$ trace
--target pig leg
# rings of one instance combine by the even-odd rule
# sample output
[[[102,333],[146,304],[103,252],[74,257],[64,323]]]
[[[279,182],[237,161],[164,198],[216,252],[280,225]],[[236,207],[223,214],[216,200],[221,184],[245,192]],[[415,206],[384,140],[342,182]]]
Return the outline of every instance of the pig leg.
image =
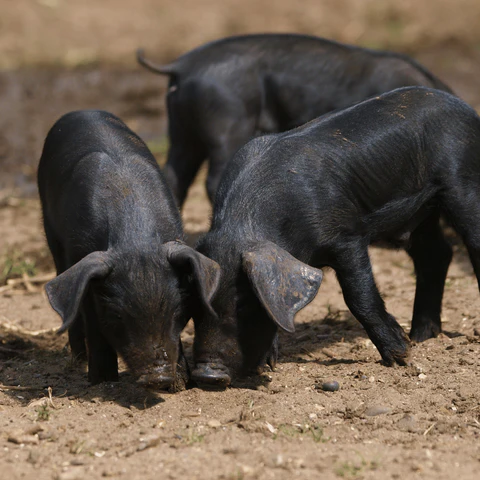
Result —
[[[454,185],[454,188],[446,193],[444,200],[444,207],[448,217],[455,229],[462,238],[467,249],[477,280],[480,290],[480,197],[478,193],[478,172],[469,172],[469,177],[472,181],[467,183]]]
[[[368,335],[379,351],[385,363],[390,366],[395,363],[406,366],[409,349],[409,341],[404,331],[392,316],[385,309],[384,303],[376,286],[368,253],[368,245],[364,242],[359,240],[343,244],[336,251],[335,271],[342,289],[345,302],[352,313],[364,327]]]
[[[410,338],[415,341],[420,342],[437,336],[441,330],[441,306],[446,276],[452,257],[452,249],[444,238],[442,230],[439,224],[439,215],[433,215],[425,221],[412,233],[411,244],[407,250],[414,263],[416,278],[416,289]]]
[[[118,365],[116,352],[109,344],[99,328],[99,323],[94,301],[88,293],[82,304],[82,308],[85,320],[87,345],[88,349],[88,380],[94,385],[106,381],[118,381]]]
[[[217,131],[215,136],[212,140],[212,146],[209,150],[208,156],[209,160],[209,167],[206,184],[208,196],[213,205],[217,189],[222,175],[229,160],[233,157],[237,150],[251,139],[254,134],[254,125],[250,122],[248,118],[227,119],[223,122],[221,131]]]
[[[477,280],[480,291],[480,211],[478,211],[463,224],[465,228],[457,228],[458,234],[459,232],[466,246]],[[473,208],[471,212],[476,212]]]
[[[179,208],[183,206],[188,190],[206,156],[204,147],[198,143],[193,143],[191,138],[183,138],[180,133],[175,133],[175,135],[171,135],[171,145],[169,150],[167,162],[164,168],[163,172],[173,194]]]
[[[83,362],[87,360],[87,353],[85,339],[85,331],[83,319],[80,314],[79,316],[68,330],[69,343],[71,349],[72,357],[74,361]]]
[[[87,357],[84,326],[82,318],[80,314],[68,331],[69,342],[73,360],[83,362],[81,361],[86,361]],[[48,244],[53,257],[56,269],[57,275],[59,275],[65,271],[68,267],[67,263],[65,260],[65,253],[60,241],[59,243],[56,238],[54,233],[47,221],[44,218],[44,225]]]

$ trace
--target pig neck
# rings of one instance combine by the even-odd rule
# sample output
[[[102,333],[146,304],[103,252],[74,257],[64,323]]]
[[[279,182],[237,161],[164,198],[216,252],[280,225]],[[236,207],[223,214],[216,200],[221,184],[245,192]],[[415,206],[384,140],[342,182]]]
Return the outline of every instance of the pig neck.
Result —
[[[108,239],[108,246],[120,249],[144,249],[151,245],[156,245],[183,238],[180,215],[172,196],[157,169],[151,166],[143,157],[134,155],[126,159],[112,155],[106,154],[101,156],[101,160],[96,171],[96,196],[99,202],[95,209],[104,213],[95,221],[107,223]]]
[[[123,208],[124,215],[119,216],[116,211],[108,212],[107,217],[108,218],[109,246],[117,249],[140,250],[149,250],[151,247],[171,241],[178,240],[183,240],[183,234],[179,218],[173,213],[161,207],[156,209],[147,208],[138,202],[131,206],[126,202],[125,208]]]
[[[296,218],[290,216],[287,212],[282,213],[278,211],[273,215],[267,217],[261,213],[261,209],[255,207],[254,211],[250,210],[248,215],[239,214],[237,209],[237,217],[235,222],[224,221],[214,222],[211,230],[205,238],[209,244],[209,250],[219,257],[217,261],[222,267],[222,262],[236,272],[241,268],[242,254],[251,250],[257,245],[267,242],[271,242],[285,250],[302,262],[308,263],[313,259],[315,242],[305,241],[305,233],[298,225],[295,229]]]
[[[222,269],[222,284],[231,284],[236,283],[240,276],[243,276],[242,261],[242,255],[246,252],[250,251],[257,245],[267,241],[273,241],[270,236],[260,230],[253,232],[238,228],[238,223],[234,229],[222,227],[218,229],[211,230],[201,241],[197,246],[197,250],[218,263]]]

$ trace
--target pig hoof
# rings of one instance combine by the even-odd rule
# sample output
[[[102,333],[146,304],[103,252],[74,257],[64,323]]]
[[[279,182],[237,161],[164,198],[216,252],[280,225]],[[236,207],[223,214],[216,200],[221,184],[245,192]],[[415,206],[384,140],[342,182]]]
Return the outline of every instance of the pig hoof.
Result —
[[[190,377],[198,384],[213,387],[226,388],[231,382],[231,377],[226,367],[220,364],[215,364],[212,363],[208,364],[197,364]]]
[[[119,381],[118,376],[118,372],[109,372],[102,374],[91,374],[89,371],[88,375],[88,379],[91,385],[97,385],[104,382],[117,382]]]
[[[417,328],[412,327],[409,336],[411,340],[418,343],[422,342],[431,338],[436,338],[439,334],[441,332],[441,328],[437,325],[430,323]]]
[[[382,357],[383,361],[386,366],[392,366],[396,364],[402,366],[408,366],[410,362],[409,361],[410,344],[407,341],[403,346],[399,346],[395,349],[390,349],[387,351],[382,353]]]
[[[377,336],[378,343],[375,343],[382,357],[383,361],[386,366],[392,366],[396,364],[403,366],[409,365],[410,340],[403,329],[396,322],[389,330],[387,335],[384,333],[379,339]]]

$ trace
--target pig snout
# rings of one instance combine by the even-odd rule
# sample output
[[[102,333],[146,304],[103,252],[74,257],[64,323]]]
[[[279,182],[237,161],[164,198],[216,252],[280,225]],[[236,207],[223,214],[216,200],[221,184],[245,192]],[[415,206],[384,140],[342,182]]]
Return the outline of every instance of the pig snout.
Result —
[[[139,371],[137,375],[137,383],[146,386],[156,389],[176,391],[184,390],[189,380],[189,370],[187,362],[182,352],[180,351],[176,362],[170,362],[165,354],[163,359],[157,359],[148,367]]]
[[[231,384],[231,374],[229,369],[221,363],[197,363],[191,375],[192,380],[198,383],[196,384],[214,387],[225,388]]]
[[[154,386],[161,389],[168,388],[174,384],[175,380],[175,373],[173,367],[170,363],[164,363],[155,366],[149,371],[141,374],[137,380],[137,383],[144,385]]]

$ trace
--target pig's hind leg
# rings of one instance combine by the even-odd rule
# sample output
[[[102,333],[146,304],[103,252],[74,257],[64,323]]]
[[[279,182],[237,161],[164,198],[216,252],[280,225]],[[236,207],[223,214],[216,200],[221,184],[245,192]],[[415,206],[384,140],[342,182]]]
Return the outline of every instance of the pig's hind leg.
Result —
[[[439,221],[439,214],[434,214],[428,218],[412,233],[410,246],[406,249],[413,261],[416,275],[416,289],[410,338],[415,341],[420,342],[437,336],[441,331],[441,306],[446,276],[452,257],[452,249],[445,239]]]
[[[188,192],[190,186],[194,180],[197,173],[201,165],[206,158],[205,147],[191,136],[185,134],[185,132],[175,130],[175,132],[170,134],[171,145],[169,149],[167,162],[163,171],[168,184],[171,189],[178,206],[182,207]]]
[[[212,205],[214,202],[215,196],[222,176],[228,163],[237,151],[241,147],[253,137],[256,129],[256,112],[249,111],[245,105],[241,95],[237,92],[211,85],[202,85],[203,94],[197,105],[204,121],[202,127],[202,139],[207,148],[207,154],[209,165],[206,183],[207,192]]]
[[[396,363],[400,365],[406,365],[408,361],[409,345],[409,340],[403,329],[397,322],[394,317],[387,312],[382,298],[376,286],[368,253],[368,243],[361,239],[341,243],[335,249],[335,261],[333,266],[342,289],[345,302],[352,313],[360,322],[379,351],[386,365],[390,366]]]
[[[469,173],[461,178],[454,178],[455,182],[451,188],[447,189],[443,195],[443,208],[448,219],[462,239],[467,249],[477,280],[480,290],[480,183],[479,185],[480,172],[472,169]],[[478,169],[479,162],[474,164]]]
[[[234,155],[240,147],[247,143],[254,136],[254,125],[246,118],[232,116],[225,119],[219,131],[209,149],[209,167],[206,185],[208,196],[213,205],[215,197],[223,173],[229,161]]]

